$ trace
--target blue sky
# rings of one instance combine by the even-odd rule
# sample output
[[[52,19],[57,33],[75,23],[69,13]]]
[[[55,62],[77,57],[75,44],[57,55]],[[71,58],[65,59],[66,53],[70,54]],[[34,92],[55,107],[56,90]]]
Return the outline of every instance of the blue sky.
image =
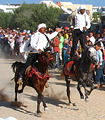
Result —
[[[64,2],[71,2],[75,4],[91,4],[95,6],[105,6],[105,0],[52,0],[55,2],[61,1]],[[42,0],[0,0],[0,4],[17,4],[28,3],[26,4],[32,3],[30,4],[34,3],[38,3]]]

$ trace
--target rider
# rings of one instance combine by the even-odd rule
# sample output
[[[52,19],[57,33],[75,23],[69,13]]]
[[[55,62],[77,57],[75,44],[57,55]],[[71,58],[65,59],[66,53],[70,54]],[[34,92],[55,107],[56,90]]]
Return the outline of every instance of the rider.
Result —
[[[75,23],[74,28],[73,43],[73,45],[71,49],[70,57],[73,58],[75,56],[78,42],[78,40],[80,40],[81,46],[84,50],[86,47],[85,48],[86,41],[85,37],[86,37],[87,32],[90,27],[90,19],[87,13],[86,12],[86,8],[84,6],[80,6],[78,11],[75,16],[74,25]],[[61,3],[62,2],[57,2],[57,5],[64,11],[71,15],[72,13],[72,11],[67,9],[68,8],[64,8]]]
[[[38,27],[37,32],[32,35],[31,38],[30,45],[31,49],[26,61],[25,66],[25,67],[20,70],[20,75],[19,79],[21,79],[22,80],[24,73],[27,67],[31,65],[35,62],[36,62],[38,54],[40,54],[42,51],[43,53],[43,51],[48,45],[49,41],[55,37],[56,35],[57,37],[58,32],[60,32],[63,30],[61,28],[57,28],[56,31],[51,34],[46,33],[46,26],[47,28],[46,24],[42,23],[38,25]]]

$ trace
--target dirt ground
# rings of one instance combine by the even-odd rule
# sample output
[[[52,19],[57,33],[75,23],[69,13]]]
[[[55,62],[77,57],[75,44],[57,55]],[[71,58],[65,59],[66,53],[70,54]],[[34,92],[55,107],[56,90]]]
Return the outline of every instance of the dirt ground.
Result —
[[[11,106],[11,101],[14,101],[14,82],[10,80],[13,78],[13,73],[11,68],[11,64],[15,61],[11,59],[6,59],[3,57],[1,57],[0,60],[0,117],[5,118],[9,117],[10,116],[14,117],[18,120],[63,120],[105,120],[105,87],[99,90],[94,90],[90,96],[89,99],[90,100],[86,102],[86,101],[80,99],[79,94],[76,88],[76,82],[71,82],[71,100],[76,103],[77,107],[76,108],[71,105],[72,106],[67,106],[66,102],[67,103],[68,103],[66,93],[66,88],[64,79],[61,77],[59,72],[55,72],[54,69],[51,73],[52,77],[49,81],[50,86],[48,87],[50,88],[46,88],[44,92],[46,102],[48,106],[48,110],[46,111],[45,112],[41,103],[41,105],[42,117],[37,117],[36,114],[36,105],[37,95],[34,89],[27,87],[25,88],[23,93],[22,94],[18,94],[18,100],[22,102],[25,106],[20,107],[20,108],[13,106]]]

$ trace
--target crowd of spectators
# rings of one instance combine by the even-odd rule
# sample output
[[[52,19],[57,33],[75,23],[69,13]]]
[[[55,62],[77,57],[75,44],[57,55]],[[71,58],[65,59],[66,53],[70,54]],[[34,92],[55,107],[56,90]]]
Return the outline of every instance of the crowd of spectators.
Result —
[[[3,52],[10,57],[14,58],[16,59],[17,57],[21,58],[25,60],[29,51],[29,46],[28,46],[31,36],[36,32],[30,32],[29,30],[25,30],[21,31],[18,29],[17,30],[8,28],[4,29],[1,26],[0,29],[0,47]],[[53,46],[54,45],[52,49],[55,54],[56,58],[55,66],[54,66],[57,71],[59,71],[60,67],[66,63],[66,62],[70,60],[70,54],[72,45],[73,37],[73,30],[74,30],[73,26],[69,26],[71,27],[64,27],[62,31],[50,42],[53,42]],[[88,33],[86,37],[86,45],[88,46],[92,46],[96,45],[97,42],[99,42],[102,44],[98,46],[100,47],[99,49],[101,50],[103,59],[103,63],[102,65],[104,66],[105,56],[105,31],[97,31],[97,28],[96,30],[90,31]],[[76,53],[78,57],[81,57],[82,48],[81,47],[79,41],[78,44],[77,48]],[[48,27],[47,31],[49,34],[53,32],[53,29],[49,28]],[[22,47],[27,44],[27,48],[23,50]],[[104,72],[104,67],[103,67],[100,68],[103,69],[103,74]],[[96,81],[98,85],[99,81]],[[97,74],[97,71],[96,72]],[[99,74],[99,71],[98,72]]]

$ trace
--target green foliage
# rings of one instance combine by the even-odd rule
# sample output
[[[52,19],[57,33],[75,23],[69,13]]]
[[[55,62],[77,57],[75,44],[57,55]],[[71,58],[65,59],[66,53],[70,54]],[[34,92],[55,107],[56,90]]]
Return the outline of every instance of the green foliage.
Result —
[[[42,23],[46,23],[48,27],[53,27],[57,25],[59,18],[59,17],[62,12],[63,11],[58,8],[48,7],[46,5],[42,4],[23,4],[22,6],[15,10],[13,16],[12,14],[12,18],[11,16],[8,21],[10,22],[9,25],[13,28],[15,28],[19,27],[21,29],[29,29],[33,31],[36,29],[37,29],[38,24]],[[0,15],[0,19],[1,17],[3,15]],[[5,17],[5,19],[9,19],[7,18]],[[11,17],[11,22],[10,20]],[[3,20],[1,21],[4,22]],[[4,24],[6,23],[2,23]]]
[[[98,23],[100,20],[100,16],[101,18],[102,13],[98,12],[94,12],[93,15],[93,22],[94,22]]]
[[[0,26],[3,27],[9,27],[10,25],[11,19],[13,15],[12,13],[8,13],[0,12]]]

